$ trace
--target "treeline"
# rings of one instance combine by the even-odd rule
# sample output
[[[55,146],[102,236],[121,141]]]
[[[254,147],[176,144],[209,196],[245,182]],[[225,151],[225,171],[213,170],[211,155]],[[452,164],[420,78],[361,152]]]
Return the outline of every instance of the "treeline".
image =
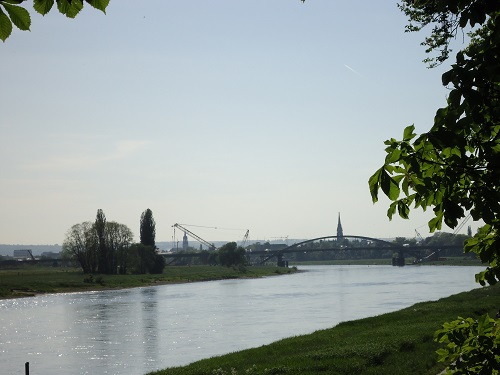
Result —
[[[181,255],[185,252],[186,257],[180,257],[175,260],[175,265],[220,265],[228,267],[240,266],[244,266],[248,264],[246,256],[246,252],[244,248],[240,246],[238,246],[236,242],[229,242],[224,245],[215,251],[209,251],[205,250],[199,251],[193,248],[189,248],[185,251],[180,251],[175,254]],[[186,254],[193,254],[194,252],[200,256],[195,257],[189,256]]]
[[[166,263],[164,257],[158,254],[155,244],[155,223],[152,212],[149,208],[142,213],[140,221],[140,243],[133,243],[133,233],[126,225],[111,221],[107,221],[103,211],[99,208],[94,222],[88,221],[73,225],[67,232],[62,248],[63,256],[76,262],[86,274],[127,274],[162,273]]]

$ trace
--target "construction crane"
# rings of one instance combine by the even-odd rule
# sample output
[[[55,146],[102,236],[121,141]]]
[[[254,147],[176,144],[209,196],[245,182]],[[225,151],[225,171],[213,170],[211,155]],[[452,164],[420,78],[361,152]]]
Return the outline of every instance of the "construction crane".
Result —
[[[418,239],[417,241],[419,242],[423,242],[424,240],[420,234],[417,229],[415,229],[415,233]]]
[[[215,245],[209,242],[198,236],[184,227],[177,223],[172,226],[174,229],[175,231],[175,228],[178,228],[191,236],[201,243],[208,247],[208,250],[211,251],[215,250]]]
[[[249,231],[247,228],[247,230],[242,241],[241,246],[242,247],[244,248],[245,245],[249,235]]]
[[[471,217],[471,214],[469,213],[460,224],[460,225],[457,226],[454,231],[453,234],[457,234],[463,227],[466,223]]]

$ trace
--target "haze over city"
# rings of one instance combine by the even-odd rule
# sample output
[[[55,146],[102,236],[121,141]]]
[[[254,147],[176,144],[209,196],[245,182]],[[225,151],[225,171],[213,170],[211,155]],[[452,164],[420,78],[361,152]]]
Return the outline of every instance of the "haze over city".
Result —
[[[387,220],[387,199],[373,206],[366,181],[384,161],[384,139],[401,137],[404,127],[414,122],[417,133],[429,129],[436,110],[445,104],[447,89],[441,86],[441,75],[448,65],[429,70],[421,61],[426,56],[420,43],[424,36],[403,33],[407,20],[393,2],[337,2],[322,0],[228,1],[135,1],[111,1],[106,15],[88,6],[72,21],[54,11],[44,17],[32,12],[32,32],[15,31],[2,46],[0,107],[2,111],[0,161],[0,244],[61,244],[68,229],[74,224],[95,219],[97,209],[103,209],[107,219],[128,225],[138,241],[140,214],[148,207],[154,212],[157,241],[172,241],[174,222],[210,227],[194,230],[208,240],[240,240],[248,228],[252,239],[311,238],[335,234],[339,211],[345,234],[385,238],[400,236],[413,238],[416,228],[425,238],[430,214],[413,211],[410,220]]]

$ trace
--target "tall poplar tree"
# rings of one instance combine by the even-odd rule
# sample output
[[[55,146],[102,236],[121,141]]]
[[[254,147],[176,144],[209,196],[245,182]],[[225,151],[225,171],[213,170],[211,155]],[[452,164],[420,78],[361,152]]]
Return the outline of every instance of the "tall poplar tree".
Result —
[[[111,268],[110,265],[110,257],[108,253],[108,249],[106,243],[106,218],[102,210],[103,209],[98,209],[95,222],[95,229],[97,237],[98,245],[98,269],[99,273],[106,274],[110,273]]]
[[[156,233],[155,226],[155,222],[152,211],[148,208],[141,214],[140,225],[140,243],[147,246],[150,246],[155,249],[156,248],[155,243],[155,237]]]

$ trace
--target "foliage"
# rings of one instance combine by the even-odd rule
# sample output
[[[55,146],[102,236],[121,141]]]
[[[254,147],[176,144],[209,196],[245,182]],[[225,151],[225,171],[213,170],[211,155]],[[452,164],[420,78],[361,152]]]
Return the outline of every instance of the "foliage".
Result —
[[[238,247],[236,242],[229,242],[221,247],[218,251],[218,259],[220,264],[227,267],[243,265],[245,264],[245,251],[242,247]]]
[[[75,260],[81,267],[84,273],[89,274],[101,273],[106,274],[127,273],[127,250],[133,239],[133,235],[130,229],[126,225],[115,222],[107,222],[102,210],[98,210],[95,223],[85,222],[73,225],[67,233],[62,248],[65,257]]]
[[[5,42],[12,32],[12,24],[22,31],[30,30],[31,22],[31,18],[29,12],[20,4],[27,2],[27,0],[0,0],[0,39]],[[86,2],[93,7],[105,13],[106,8],[111,0],[56,0],[58,11],[69,18],[75,18],[83,8]],[[54,0],[33,0],[33,7],[35,11],[42,15],[47,14],[52,8],[54,4]]]
[[[450,374],[464,374],[478,373],[492,375],[499,374],[500,352],[500,321],[492,318],[487,313],[477,319],[469,318],[464,319],[460,317],[454,321],[443,324],[443,328],[435,332],[435,340],[447,346],[438,350],[439,361],[450,363],[449,370]]]
[[[144,274],[148,273],[155,274],[161,274],[163,271],[166,264],[165,258],[159,254],[157,254],[156,249],[153,247],[142,244],[132,244],[128,250],[128,260],[131,272],[135,274]]]
[[[450,245],[463,246],[464,242],[470,237],[463,234],[456,234],[445,232],[439,232],[432,235],[434,236],[426,237],[424,243],[427,245],[431,245],[435,246],[442,245]]]
[[[84,273],[91,274],[97,272],[97,240],[92,222],[84,222],[82,223],[73,225],[67,233],[62,246],[62,251],[65,256],[75,260],[81,267]]]
[[[152,211],[148,208],[141,214],[140,225],[140,242],[141,244],[155,248],[155,237],[156,233],[155,228],[155,222]]]
[[[105,234],[106,236],[106,243],[109,250],[109,254],[111,255],[111,268],[113,273],[126,274],[128,270],[127,253],[128,248],[133,239],[133,233],[126,225],[115,222],[107,222]]]
[[[450,48],[450,41],[457,36],[458,31],[468,27],[472,28],[478,25],[484,24],[489,16],[500,10],[498,2],[486,0],[405,0],[397,6],[409,17],[410,22],[406,27],[406,32],[417,32],[428,26],[432,26],[432,31],[430,35],[425,38],[421,45],[426,46],[426,53],[438,51],[438,56],[427,58],[423,61],[429,64],[430,67],[434,67],[442,63],[448,59],[452,51]]]
[[[465,242],[465,252],[475,252],[482,261],[489,264],[486,270],[476,275],[476,279],[481,285],[497,283],[500,279],[500,61],[500,33],[499,28],[500,2],[488,0],[405,0],[398,6],[411,19],[406,31],[419,31],[429,25],[433,26],[431,34],[423,42],[429,52],[439,51],[438,56],[424,60],[432,67],[442,63],[450,56],[450,41],[460,31],[469,30],[470,44],[456,55],[456,62],[442,76],[442,83],[450,89],[446,106],[436,112],[433,125],[429,131],[420,135],[415,134],[413,125],[405,128],[402,140],[391,139],[386,141],[386,157],[383,166],[370,177],[369,184],[372,200],[376,203],[380,189],[392,202],[388,210],[389,219],[397,212],[403,218],[409,218],[410,207],[426,209],[432,207],[435,216],[429,221],[430,232],[441,228],[443,222],[451,228],[456,227],[468,210],[475,221],[483,220],[485,224],[477,233]],[[460,319],[446,324],[437,334],[437,339],[448,345],[439,351],[441,360],[457,361],[450,365],[451,373],[470,373],[491,374],[491,368],[499,369],[500,361],[498,350],[498,330],[491,328],[492,320],[486,315],[478,319]]]
[[[105,229],[106,231],[106,218],[102,210],[103,209],[98,209],[96,216],[94,227],[96,233],[98,244],[98,250],[97,248],[98,256],[98,268],[100,273],[108,274],[112,268],[112,260],[107,247]]]
[[[500,83],[500,32],[497,26],[500,10],[500,2],[488,2],[487,6],[481,1],[469,1],[470,6],[465,6],[466,1],[436,0],[437,1],[405,2],[407,7],[415,7],[418,16],[432,4],[440,10],[434,17],[452,17],[446,14],[454,3],[461,4],[464,13],[455,14],[461,27],[472,26],[483,20],[485,24],[473,33],[471,42],[467,48],[457,53],[456,62],[442,77],[443,84],[451,87],[446,106],[437,111],[432,128],[420,136],[415,135],[413,125],[405,128],[401,142],[394,139],[387,140],[385,164],[368,179],[373,202],[378,200],[379,189],[392,201],[387,212],[391,219],[396,212],[403,218],[408,218],[411,205],[425,209],[432,206],[435,217],[428,222],[431,232],[442,227],[443,222],[453,229],[469,210],[474,220],[483,220],[486,226],[467,242],[466,251],[474,251],[490,265],[485,273],[479,276],[479,281],[493,283],[500,279],[500,237],[498,232],[500,225],[500,121],[499,117]],[[476,14],[479,8],[493,11],[481,17]],[[436,42],[436,48],[444,44]]]

